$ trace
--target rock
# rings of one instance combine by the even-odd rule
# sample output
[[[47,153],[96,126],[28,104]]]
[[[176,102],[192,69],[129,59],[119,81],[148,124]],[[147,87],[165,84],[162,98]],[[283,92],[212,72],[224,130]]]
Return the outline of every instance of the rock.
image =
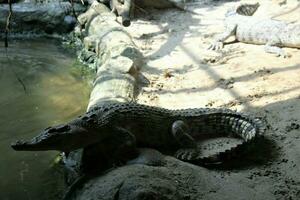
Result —
[[[114,199],[119,200],[196,200],[207,199],[224,200],[235,199],[240,200],[244,199],[246,193],[254,199],[258,199],[257,192],[251,188],[241,184],[236,180],[229,180],[215,171],[189,164],[168,156],[164,156],[165,164],[162,166],[150,166],[139,163],[128,165],[114,169],[98,176],[94,176],[87,180],[82,181],[81,184],[74,187],[65,200],[85,200],[89,199],[98,200],[110,200]],[[259,193],[260,197],[266,197],[267,191]]]
[[[72,194],[67,199],[74,199],[78,200],[85,199],[95,199],[108,200],[112,199],[125,200],[181,200],[188,194],[188,191],[177,190],[182,186],[188,188],[186,185],[180,185],[183,183],[179,180],[175,180],[179,177],[174,176],[174,171],[169,169],[168,167],[158,167],[148,166],[141,164],[133,164],[131,165],[127,165],[113,170],[102,176],[92,178],[81,186],[74,190]],[[185,173],[189,173],[188,169]]]
[[[13,5],[13,14],[10,23],[11,26],[10,31],[12,33],[23,33],[27,32],[34,33],[45,33],[49,34],[56,33],[65,33],[71,31],[74,27],[76,23],[76,19],[72,15],[72,8],[70,2],[53,2],[51,3],[45,3],[41,4],[31,3],[18,3]],[[9,12],[9,8],[7,4],[3,5],[0,5],[0,34],[4,32],[6,25],[6,20]],[[85,8],[79,4],[73,7],[77,13],[85,10]]]
[[[0,0],[0,4],[7,4],[8,2],[8,0]],[[16,0],[11,0],[11,3],[15,3],[19,1]]]
[[[151,166],[164,166],[166,161],[165,160],[165,156],[158,151],[154,149],[149,149],[145,148],[143,149],[139,149],[139,156],[136,158],[127,162],[127,164],[141,164]]]
[[[68,32],[72,31],[72,30],[75,26],[77,21],[75,17],[70,15],[68,15],[64,17],[64,23],[66,32]]]
[[[164,179],[164,177],[163,177],[157,176],[159,177],[154,177],[150,179],[142,177],[133,177],[126,180],[124,182],[120,188],[119,191],[119,199],[122,200],[181,200],[183,199],[183,195],[178,191],[176,185],[172,183],[174,182],[172,180]]]
[[[165,156],[155,150],[149,149],[140,149],[140,153],[138,157],[130,161],[124,166],[116,168],[112,168],[101,174],[92,174],[79,179],[71,188],[68,192],[64,200],[83,200],[87,199],[100,200],[156,200],[199,200],[203,199],[226,200],[233,199],[240,200],[245,199],[245,195],[254,197],[252,199],[268,199],[269,191],[261,190],[258,194],[257,190],[247,184],[241,184],[241,180],[248,181],[239,176],[239,171],[235,172],[229,179],[229,172],[208,169],[187,163],[181,161],[169,156]],[[267,170],[265,174],[257,173],[260,177],[271,173]]]

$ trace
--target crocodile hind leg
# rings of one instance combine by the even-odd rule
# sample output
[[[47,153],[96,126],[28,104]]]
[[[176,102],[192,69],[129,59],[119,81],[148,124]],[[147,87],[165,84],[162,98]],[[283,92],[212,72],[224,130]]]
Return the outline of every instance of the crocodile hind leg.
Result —
[[[179,120],[177,121],[175,121],[172,125],[172,133],[175,138],[180,145],[181,147],[175,154],[174,156],[179,159],[184,161],[191,160],[197,156],[198,154],[196,141],[189,135],[188,127],[183,121]]]
[[[288,57],[288,56],[283,49],[277,46],[275,46],[280,44],[280,40],[278,38],[274,38],[267,42],[267,43],[264,48],[265,52],[270,53],[276,54],[277,56],[285,58]]]

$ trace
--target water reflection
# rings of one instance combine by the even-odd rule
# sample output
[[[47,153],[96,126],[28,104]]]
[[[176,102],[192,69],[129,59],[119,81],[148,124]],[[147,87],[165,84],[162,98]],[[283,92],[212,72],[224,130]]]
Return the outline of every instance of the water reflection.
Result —
[[[15,152],[10,147],[10,143],[21,138],[29,138],[35,135],[42,129],[50,125],[61,123],[71,119],[79,114],[84,112],[88,101],[90,91],[88,80],[81,77],[81,69],[75,66],[76,64],[75,57],[62,48],[57,41],[51,40],[31,40],[25,41],[10,42],[9,49],[6,51],[4,47],[0,47],[0,154],[0,200],[37,199],[58,199],[62,185],[63,180],[58,180],[60,171],[50,167],[58,152]]]

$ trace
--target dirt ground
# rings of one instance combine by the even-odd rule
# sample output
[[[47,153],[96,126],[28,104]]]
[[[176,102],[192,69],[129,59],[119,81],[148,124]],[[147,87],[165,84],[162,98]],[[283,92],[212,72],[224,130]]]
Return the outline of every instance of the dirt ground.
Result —
[[[127,30],[132,34],[135,42],[147,58],[147,65],[141,72],[149,79],[150,84],[143,88],[138,98],[140,103],[168,108],[213,107],[226,107],[231,109],[249,113],[262,118],[268,123],[268,129],[266,136],[266,141],[255,146],[259,155],[257,158],[244,158],[243,165],[237,165],[218,170],[224,179],[250,189],[258,194],[256,198],[243,194],[240,199],[300,199],[300,49],[283,48],[291,56],[285,59],[264,52],[263,46],[239,43],[229,44],[220,52],[206,50],[217,34],[223,31],[223,21],[225,12],[238,2],[216,1],[188,3],[186,12],[174,9],[141,11],[137,18]],[[300,21],[300,2],[296,0],[260,0],[261,5],[257,12],[254,16],[284,20],[291,23]],[[219,191],[214,191],[218,196],[223,194]],[[259,196],[262,191],[267,195]]]

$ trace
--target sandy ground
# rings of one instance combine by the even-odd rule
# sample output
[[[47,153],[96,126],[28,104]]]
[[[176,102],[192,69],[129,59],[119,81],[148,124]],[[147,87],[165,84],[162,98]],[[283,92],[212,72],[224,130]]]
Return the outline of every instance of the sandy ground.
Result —
[[[269,195],[257,199],[300,199],[300,49],[283,48],[291,57],[284,59],[264,52],[263,46],[239,43],[229,44],[220,52],[209,51],[207,48],[217,34],[223,32],[223,21],[226,10],[238,2],[215,1],[213,4],[208,0],[208,4],[196,2],[188,4],[188,9],[194,12],[183,12],[175,9],[165,10],[152,10],[139,14],[128,30],[133,36],[135,42],[143,52],[147,59],[147,65],[141,72],[149,79],[150,84],[142,89],[138,102],[158,106],[168,108],[211,107],[224,107],[253,114],[264,119],[267,123],[269,128],[266,134],[266,142],[259,144],[255,147],[261,154],[260,158],[254,158],[241,167],[240,165],[219,171],[226,180],[232,181],[259,193],[263,191]],[[261,0],[261,6],[255,16],[273,18],[293,22],[299,22],[300,18],[299,0]],[[245,194],[245,199],[254,199],[249,197]]]

